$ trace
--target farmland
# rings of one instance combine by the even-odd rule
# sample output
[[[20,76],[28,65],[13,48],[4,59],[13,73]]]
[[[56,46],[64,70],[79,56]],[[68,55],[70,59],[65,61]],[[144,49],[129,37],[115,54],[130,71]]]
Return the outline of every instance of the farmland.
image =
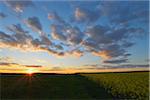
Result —
[[[62,99],[84,99],[88,100],[99,99],[109,99],[118,98],[139,99],[144,99],[144,100],[148,99],[148,72],[135,72],[131,73],[107,73],[77,74],[71,74],[66,75],[62,74],[63,75],[57,74],[53,74],[55,75],[49,74],[35,74],[31,75],[19,74],[1,74],[1,98],[2,100],[11,99],[19,99],[29,100],[33,99],[38,100],[47,100],[51,99],[55,100]]]
[[[90,80],[93,81],[103,87],[110,93],[114,96],[113,97],[122,99],[126,98],[131,99],[144,99],[144,100],[148,99],[149,95],[149,77],[148,72],[137,72],[133,73],[111,73],[95,74],[81,74],[86,77]]]
[[[89,81],[85,78],[79,75],[49,75],[41,74],[37,74],[32,76],[24,75],[1,75],[1,96],[2,100],[5,99],[23,99],[27,100],[34,99],[38,100],[53,99],[87,99],[102,98],[100,99],[107,98],[111,98],[109,94],[102,88],[101,88],[96,84],[93,82]]]

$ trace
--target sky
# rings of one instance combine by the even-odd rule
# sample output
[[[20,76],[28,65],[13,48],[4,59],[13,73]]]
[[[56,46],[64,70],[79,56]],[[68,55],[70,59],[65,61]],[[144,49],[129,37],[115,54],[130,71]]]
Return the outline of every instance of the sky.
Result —
[[[40,72],[64,72],[68,73],[77,72],[94,72],[111,71],[134,70],[139,70],[148,69],[149,59],[149,1],[85,1],[68,1],[70,0],[62,1],[35,1],[37,0],[29,1],[16,1],[12,1],[6,0],[4,1],[0,1],[0,72],[25,72],[29,71]]]

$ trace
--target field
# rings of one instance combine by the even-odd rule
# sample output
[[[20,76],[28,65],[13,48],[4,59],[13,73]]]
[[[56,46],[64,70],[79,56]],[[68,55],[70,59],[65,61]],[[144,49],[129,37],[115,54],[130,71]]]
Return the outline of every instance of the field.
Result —
[[[84,76],[88,78],[89,80],[93,81],[98,84],[102,87],[104,87],[106,91],[107,90],[110,94],[111,93],[113,97],[123,99],[127,98],[130,99],[139,99],[148,100],[149,98],[149,77],[148,72],[137,72],[135,73],[111,73],[107,74],[109,73],[101,74],[82,74],[82,76]]]
[[[54,99],[52,100],[65,99],[80,99],[85,100],[102,99],[102,100],[106,99],[123,98],[144,99],[144,100],[148,99],[149,95],[148,88],[148,80],[149,80],[148,76],[148,72],[135,72],[133,73],[107,73],[87,74],[79,74],[65,75],[61,75],[55,74],[57,75],[43,74],[26,75],[22,74],[1,74],[1,85],[0,83],[1,89],[0,87],[1,100],[11,99],[15,99],[22,100],[20,99],[29,100],[47,100]]]

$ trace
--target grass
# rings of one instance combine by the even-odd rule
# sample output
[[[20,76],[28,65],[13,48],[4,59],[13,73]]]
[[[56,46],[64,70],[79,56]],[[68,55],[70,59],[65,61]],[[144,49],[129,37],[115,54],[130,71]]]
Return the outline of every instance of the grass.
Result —
[[[37,100],[52,99],[85,99],[87,100],[96,99],[111,98],[111,96],[104,90],[105,89],[98,86],[98,85],[93,82],[86,79],[86,78],[79,75],[47,75],[40,74],[31,76],[23,75],[1,75],[1,96],[2,100],[7,99],[22,99],[29,100],[33,99]]]
[[[62,99],[69,100],[73,99],[88,100],[99,99],[97,100],[116,99],[131,99],[148,100],[149,94],[148,87],[149,89],[149,81],[148,83],[149,77],[148,72],[133,72],[131,73],[105,73],[85,74],[80,74],[64,75],[36,74],[32,75],[10,74],[2,74],[0,78],[1,78],[0,91],[1,96],[1,100],[14,99],[23,100],[55,100]]]
[[[88,79],[95,82],[96,83],[100,85],[98,86],[104,87],[108,92],[112,94],[113,97],[120,99],[134,99],[145,100],[149,100],[149,73],[147,72],[135,72],[131,73],[109,73],[93,74],[80,74],[83,76],[87,77],[87,79]]]

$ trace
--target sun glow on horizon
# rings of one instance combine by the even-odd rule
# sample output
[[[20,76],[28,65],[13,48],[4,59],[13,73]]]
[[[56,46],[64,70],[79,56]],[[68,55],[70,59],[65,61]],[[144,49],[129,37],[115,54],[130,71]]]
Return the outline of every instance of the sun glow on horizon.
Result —
[[[27,69],[26,73],[30,75],[31,75],[37,72],[37,70],[32,68],[28,68],[30,69]]]

